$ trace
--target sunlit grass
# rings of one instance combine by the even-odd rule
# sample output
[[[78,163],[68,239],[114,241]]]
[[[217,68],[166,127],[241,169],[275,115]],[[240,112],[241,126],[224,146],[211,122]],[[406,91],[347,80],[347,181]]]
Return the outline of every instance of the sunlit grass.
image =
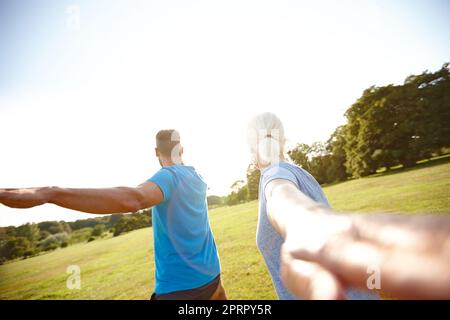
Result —
[[[362,179],[354,180],[324,188],[324,190],[330,201],[330,204],[336,209],[344,211],[357,211],[374,212],[378,211],[393,212],[418,213],[450,213],[450,162],[441,164],[420,168],[404,170],[400,170],[386,174],[376,175]]]

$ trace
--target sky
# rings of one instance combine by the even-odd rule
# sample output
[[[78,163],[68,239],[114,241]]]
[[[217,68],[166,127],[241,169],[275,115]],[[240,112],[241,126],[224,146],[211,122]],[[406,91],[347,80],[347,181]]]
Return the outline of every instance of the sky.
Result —
[[[159,129],[174,128],[180,130],[185,163],[196,167],[208,183],[208,194],[226,195],[235,180],[244,179],[250,156],[247,146],[246,129],[249,118],[256,113],[268,111],[276,113],[283,121],[289,145],[326,140],[338,125],[345,123],[344,111],[361,96],[363,90],[369,86],[403,82],[408,75],[437,70],[450,58],[450,0],[372,0],[308,1],[266,0],[188,1],[179,0],[143,1],[130,0],[116,1],[62,1],[0,0],[0,188],[49,186],[90,187],[136,186],[152,176],[160,168],[154,153],[154,136]],[[93,216],[49,205],[23,210],[13,209],[0,205],[0,226],[52,220],[72,221]]]

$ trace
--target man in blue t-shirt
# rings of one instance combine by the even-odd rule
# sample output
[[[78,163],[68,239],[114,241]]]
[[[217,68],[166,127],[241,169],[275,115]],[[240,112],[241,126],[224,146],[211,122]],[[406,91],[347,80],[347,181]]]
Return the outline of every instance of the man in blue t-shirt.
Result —
[[[155,175],[137,187],[124,187],[93,189],[82,189],[51,187],[16,189],[0,189],[1,203],[14,208],[29,208],[47,203],[52,203],[62,207],[84,212],[96,214],[129,213],[152,207],[155,261],[155,291],[151,299],[160,300],[172,300],[176,299],[193,300],[216,300],[227,299],[220,278],[220,262],[214,238],[209,224],[206,197],[207,185],[193,167],[184,165],[181,158],[183,153],[178,132],[174,130],[160,130],[156,136],[156,154],[162,167]]]
[[[220,283],[220,264],[215,242],[209,223],[206,196],[207,185],[193,167],[183,165],[181,157],[183,150],[179,142],[179,133],[174,130],[161,130],[156,137],[156,154],[162,167],[147,183],[151,183],[157,186],[162,194],[161,200],[153,209],[153,222],[156,271],[155,278],[156,285],[153,299],[165,299],[180,298],[185,299],[196,298],[208,299],[215,294],[216,298],[225,298],[225,293]]]

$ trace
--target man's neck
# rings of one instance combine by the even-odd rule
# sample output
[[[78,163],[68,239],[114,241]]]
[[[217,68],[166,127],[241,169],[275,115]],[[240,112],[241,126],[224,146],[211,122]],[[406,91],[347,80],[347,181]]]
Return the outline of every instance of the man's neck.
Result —
[[[161,159],[160,162],[162,167],[166,167],[176,165],[183,165],[183,162],[180,158],[180,162],[174,163],[176,162],[174,162],[170,159]]]

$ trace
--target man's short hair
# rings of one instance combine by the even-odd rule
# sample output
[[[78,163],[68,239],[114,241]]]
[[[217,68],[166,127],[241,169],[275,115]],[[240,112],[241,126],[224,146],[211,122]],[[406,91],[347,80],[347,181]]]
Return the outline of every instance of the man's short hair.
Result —
[[[170,157],[172,153],[172,151],[180,142],[180,136],[178,131],[173,129],[167,129],[165,130],[160,130],[156,135],[156,146],[159,151],[163,156]]]

